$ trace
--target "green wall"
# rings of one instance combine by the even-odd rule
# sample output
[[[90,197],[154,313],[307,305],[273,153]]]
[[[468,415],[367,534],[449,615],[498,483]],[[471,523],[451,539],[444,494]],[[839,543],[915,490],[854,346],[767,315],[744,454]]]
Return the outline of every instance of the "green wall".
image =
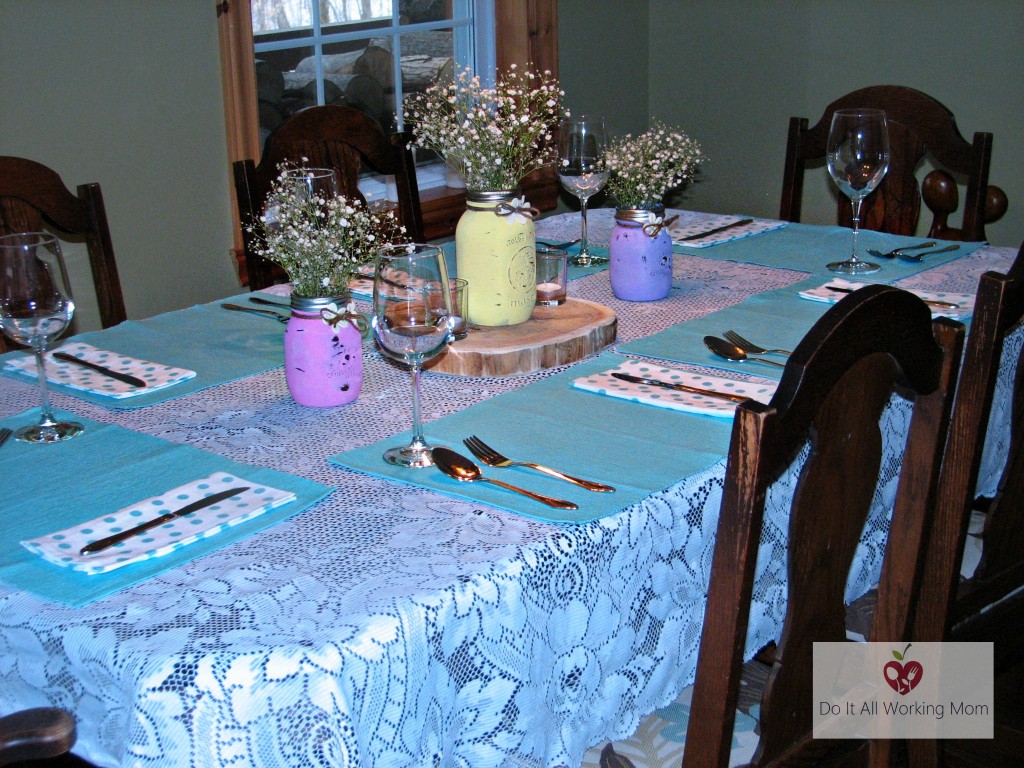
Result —
[[[1018,247],[1024,239],[1024,180],[1020,173],[1024,140],[1024,50],[1018,43],[1024,24],[1024,4],[1018,0],[904,0],[864,0],[855,4],[838,0],[664,0],[613,2],[582,0],[559,0],[560,67],[570,103],[580,102],[604,109],[609,126],[623,125],[635,131],[638,110],[645,109],[647,117],[677,124],[701,143],[709,156],[701,182],[689,189],[682,204],[691,209],[777,217],[789,116],[805,116],[815,121],[834,97],[869,84],[903,84],[930,93],[952,110],[965,137],[980,129],[995,134],[990,180],[1009,194],[1010,212],[987,230],[993,244]],[[814,223],[834,222],[833,190],[823,170],[818,180],[808,179],[803,220]],[[643,76],[647,78],[647,93],[638,93]],[[629,19],[647,23],[646,33]]]
[[[787,122],[791,114],[817,118],[831,97],[870,83],[903,83],[931,93],[954,111],[965,136],[984,129],[995,133],[991,180],[1009,193],[1010,212],[988,231],[994,244],[1018,246],[1024,238],[1024,180],[1019,173],[1024,142],[1024,50],[1016,43],[1024,24],[1024,4],[1018,0],[905,0],[865,0],[855,5],[837,0],[559,0],[560,71],[571,110],[604,114],[612,134],[641,131],[652,118],[678,124],[703,144],[709,156],[702,182],[691,187],[683,204],[693,209],[777,216]],[[138,318],[231,294],[239,289],[231,255],[232,219],[214,2],[207,0],[0,0],[0,56],[5,80],[0,102],[0,153],[31,157],[56,169],[71,186],[95,180],[103,186],[129,317]],[[823,174],[807,191],[804,220],[828,222],[834,214],[829,183]],[[75,288],[87,329],[95,324],[87,289]],[[84,254],[71,249],[72,270],[82,274]]]
[[[0,0],[0,57],[5,85],[0,100],[0,154],[28,157],[53,167],[73,190],[80,183],[99,182],[102,186],[129,317],[139,318],[238,292],[232,257],[231,205],[215,9],[209,0]],[[84,252],[71,247],[69,254],[83,329],[97,326]]]

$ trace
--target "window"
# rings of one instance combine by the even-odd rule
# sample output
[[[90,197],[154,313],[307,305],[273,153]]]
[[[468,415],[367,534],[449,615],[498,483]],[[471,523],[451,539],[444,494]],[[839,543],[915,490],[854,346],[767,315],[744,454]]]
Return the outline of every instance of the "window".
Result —
[[[557,0],[223,0],[217,5],[230,162],[245,158],[260,158],[263,135],[281,118],[266,108],[267,97],[308,100],[307,105],[332,102],[341,93],[344,103],[365,102],[386,127],[401,128],[394,114],[403,94],[424,87],[417,74],[440,66],[436,59],[450,59],[452,72],[470,63],[485,77],[514,63],[557,72]],[[464,206],[464,191],[423,182],[421,200],[427,237],[450,235]],[[554,174],[540,174],[523,184],[532,202],[544,211],[555,206],[558,187]],[[236,220],[236,252],[241,253],[241,233]],[[352,72],[332,71],[335,66],[342,70],[351,59]],[[301,69],[304,76],[287,75]],[[258,66],[267,70],[258,77]],[[366,78],[352,85],[357,76]]]
[[[402,130],[401,103],[406,94],[423,90],[433,83],[450,79],[456,71],[469,68],[486,79],[493,78],[495,64],[493,0],[265,0],[251,0],[260,130],[262,138],[297,110],[319,104],[344,104],[368,113],[388,131]]]

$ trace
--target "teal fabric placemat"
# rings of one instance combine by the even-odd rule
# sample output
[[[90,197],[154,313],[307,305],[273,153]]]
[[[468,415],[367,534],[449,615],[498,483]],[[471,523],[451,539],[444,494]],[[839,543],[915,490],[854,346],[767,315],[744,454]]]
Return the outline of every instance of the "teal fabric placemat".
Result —
[[[386,448],[409,443],[409,432],[331,457],[336,464],[396,481],[421,486],[550,522],[582,523],[607,516],[710,466],[725,457],[731,433],[732,420],[677,412],[573,389],[572,379],[615,367],[623,358],[612,353],[606,353],[553,376],[501,395],[424,426],[426,438],[433,445],[443,445],[471,457],[461,440],[473,434],[512,459],[537,462],[583,478],[613,485],[616,493],[595,493],[524,468],[483,468],[484,475],[579,504],[576,512],[550,508],[520,495],[481,482],[461,483],[432,468],[413,470],[390,466],[380,457]]]
[[[0,476],[4,476],[2,519],[4,532],[0,542],[0,581],[50,600],[77,608],[232,543],[294,515],[328,495],[332,489],[321,484],[273,470],[241,464],[187,445],[175,444],[114,425],[104,424],[66,413],[61,415],[85,424],[85,433],[64,443],[38,446],[11,440],[0,451]],[[20,541],[56,531],[205,476],[219,470],[296,494],[297,500],[153,560],[133,564],[105,574],[88,575],[49,563],[20,545]],[[0,420],[0,425],[16,428],[39,419],[38,408]]]
[[[180,397],[231,381],[283,366],[283,324],[269,317],[223,309],[218,305],[229,302],[245,305],[248,293],[214,302],[164,314],[141,321],[127,321],[113,328],[76,335],[75,339],[130,356],[197,371],[194,378],[161,390],[121,400],[95,395],[52,383],[52,389],[110,408],[138,408]],[[2,362],[7,356],[27,354],[23,352],[13,352],[0,357],[0,374],[22,381],[36,380],[2,368]],[[251,305],[262,310],[271,308]],[[57,340],[58,346],[65,340]]]
[[[751,341],[766,347],[794,350],[810,328],[832,305],[800,298],[798,294],[805,286],[822,284],[820,278],[815,277],[781,289],[751,296],[739,304],[671,327],[660,332],[619,346],[619,352],[675,362],[692,364],[751,374],[777,380],[781,377],[783,368],[753,361],[731,362],[711,353],[702,341],[705,335],[722,336],[726,330],[733,330]],[[780,355],[764,355],[769,359],[784,363],[786,358]]]
[[[816,226],[790,223],[784,227],[750,237],[698,249],[675,244],[676,251],[706,258],[727,260],[807,271],[822,277],[835,277],[827,268],[828,263],[849,258],[852,234],[850,229],[836,226]],[[898,247],[926,242],[928,238],[897,236],[863,229],[858,235],[858,257],[881,264],[881,270],[858,279],[874,282],[891,282],[970,254],[985,244],[977,242],[958,243],[959,250],[925,257],[919,262],[909,262],[898,259],[876,259],[867,255],[864,249],[871,248],[888,252]],[[951,241],[937,241],[936,249]]]
[[[603,261],[587,266],[579,266],[572,263],[573,257],[577,255],[580,248],[580,244],[576,244],[566,249],[569,256],[569,261],[567,279],[570,281],[608,270],[609,266],[607,259],[608,257],[608,248],[596,247],[592,243],[589,247],[590,253],[596,256],[604,257]]]

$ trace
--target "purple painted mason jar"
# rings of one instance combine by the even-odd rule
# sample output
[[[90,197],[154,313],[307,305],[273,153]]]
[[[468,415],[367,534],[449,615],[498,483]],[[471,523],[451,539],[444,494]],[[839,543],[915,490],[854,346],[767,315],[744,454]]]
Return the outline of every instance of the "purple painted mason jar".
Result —
[[[307,298],[292,295],[291,300],[292,311],[284,333],[285,372],[287,384],[294,400],[302,405],[320,407],[344,405],[357,399],[363,378],[362,340],[360,331],[353,321],[345,317],[346,300],[342,298]],[[340,312],[335,314],[329,307],[333,303]]]
[[[651,211],[640,209],[620,208],[616,210],[609,248],[609,269],[611,286],[614,294],[619,299],[638,302],[660,300],[668,295],[672,285],[672,243],[668,230],[659,225],[649,224]]]

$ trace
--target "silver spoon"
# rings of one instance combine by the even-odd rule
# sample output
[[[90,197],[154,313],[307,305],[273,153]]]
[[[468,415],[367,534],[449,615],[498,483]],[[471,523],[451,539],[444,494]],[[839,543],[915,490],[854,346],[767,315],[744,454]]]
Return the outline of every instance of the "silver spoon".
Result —
[[[556,508],[570,510],[578,509],[578,504],[536,493],[496,480],[484,477],[479,467],[469,459],[449,449],[442,447],[436,447],[431,450],[435,466],[448,476],[461,482],[484,481],[524,495],[534,500]]]
[[[785,368],[785,364],[780,362],[760,357],[752,356],[748,356],[741,348],[734,344],[721,338],[712,336],[705,336],[703,340],[705,345],[710,351],[719,356],[734,362],[742,362],[748,360]]]
[[[225,309],[242,312],[257,314],[273,318],[282,323],[287,323],[289,318],[274,311],[258,309],[250,307],[245,307],[230,303],[224,303],[219,306]]]
[[[931,247],[936,245],[936,241],[928,241],[916,245],[906,246],[894,249],[888,252],[882,252],[876,249],[867,249],[867,253],[876,258],[885,258],[892,259],[901,255],[903,251],[912,250]]]
[[[960,246],[957,244],[951,244],[943,248],[916,254],[909,254],[901,253],[897,254],[899,258],[906,261],[915,262],[922,261],[923,257],[957,250]]]

